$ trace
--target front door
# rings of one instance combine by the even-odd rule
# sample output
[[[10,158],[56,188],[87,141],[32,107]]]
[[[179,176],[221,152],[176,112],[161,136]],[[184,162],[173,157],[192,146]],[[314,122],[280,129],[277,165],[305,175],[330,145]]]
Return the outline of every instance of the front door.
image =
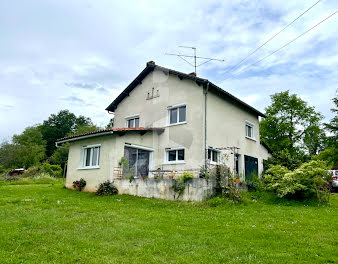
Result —
[[[252,180],[254,174],[258,176],[258,159],[250,156],[245,155],[245,180],[248,181]]]
[[[124,151],[124,155],[129,162],[128,166],[131,171],[134,175],[135,177],[139,177],[148,176],[149,171],[150,151],[145,150],[131,147],[125,147]]]

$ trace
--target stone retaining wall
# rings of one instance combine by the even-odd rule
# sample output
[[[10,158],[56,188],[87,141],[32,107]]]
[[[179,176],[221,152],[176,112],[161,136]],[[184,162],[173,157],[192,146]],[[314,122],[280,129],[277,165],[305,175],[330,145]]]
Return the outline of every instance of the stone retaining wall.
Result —
[[[120,194],[127,194],[137,196],[152,198],[157,198],[169,200],[174,200],[177,198],[177,194],[173,191],[172,187],[174,183],[174,179],[135,179],[130,182],[129,179],[114,179],[114,184],[118,190]],[[183,195],[177,199],[187,201],[200,201],[214,193],[214,181],[210,180],[196,178],[193,179],[189,180],[188,179]]]

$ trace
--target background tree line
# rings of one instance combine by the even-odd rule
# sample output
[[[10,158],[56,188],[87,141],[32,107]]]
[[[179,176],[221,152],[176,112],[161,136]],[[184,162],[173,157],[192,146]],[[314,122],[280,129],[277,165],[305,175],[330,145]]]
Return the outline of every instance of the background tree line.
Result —
[[[45,162],[56,165],[61,165],[63,169],[68,157],[69,144],[64,144],[61,148],[56,148],[55,143],[57,139],[68,136],[90,132],[102,129],[94,124],[90,118],[81,115],[77,117],[76,115],[66,110],[62,110],[56,114],[52,114],[48,119],[37,125],[28,127],[19,135],[13,135],[11,142],[5,141],[0,144],[0,165],[3,170],[17,168],[23,168],[27,169]],[[112,127],[113,123],[113,118],[106,127]]]

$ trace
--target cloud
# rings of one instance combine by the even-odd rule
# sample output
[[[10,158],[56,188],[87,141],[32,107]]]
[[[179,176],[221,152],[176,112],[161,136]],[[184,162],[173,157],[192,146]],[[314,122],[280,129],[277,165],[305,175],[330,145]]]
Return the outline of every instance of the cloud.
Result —
[[[0,104],[0,109],[5,110],[9,110],[13,108],[15,106],[11,105]]]
[[[102,93],[107,94],[109,91],[106,89],[102,87],[100,87],[96,89],[98,91]]]
[[[84,89],[94,89],[97,85],[98,84],[94,84],[82,82],[68,82],[64,83],[64,84],[69,87],[74,87]]]
[[[79,98],[75,96],[68,96],[70,97],[65,97],[61,98],[62,100],[75,103],[85,103],[85,102],[84,100]]]

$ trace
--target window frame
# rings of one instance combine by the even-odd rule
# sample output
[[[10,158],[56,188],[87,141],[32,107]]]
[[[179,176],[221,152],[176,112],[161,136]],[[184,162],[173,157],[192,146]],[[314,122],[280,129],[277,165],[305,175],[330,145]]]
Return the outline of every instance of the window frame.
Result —
[[[90,145],[82,146],[80,158],[80,167],[77,169],[99,169],[100,167],[101,146],[101,145],[102,144],[93,144],[95,145]],[[93,165],[93,153],[95,148],[98,148],[98,153],[96,159],[96,165]],[[88,166],[86,166],[86,164],[88,149],[90,149],[90,165]]]
[[[126,128],[134,128],[136,127],[135,124],[135,120],[138,119],[138,124],[137,128],[138,127],[140,126],[140,115],[138,114],[134,114],[136,115],[133,115],[125,117]],[[129,127],[129,123],[132,119],[133,121],[133,126]]]
[[[252,140],[256,141],[255,134],[255,124],[254,124],[251,122],[246,120],[245,123],[245,137]],[[252,135],[250,138],[248,131],[249,133],[248,127],[251,128]]]
[[[207,156],[209,164],[220,164],[221,158],[221,150],[215,148],[209,147],[208,148],[208,156]],[[216,152],[218,157],[217,156],[217,161],[213,161],[214,152]],[[211,151],[210,160],[209,157],[209,151]]]
[[[167,117],[167,125],[170,126],[178,125],[182,124],[186,124],[187,122],[187,105],[184,103],[180,104],[178,104],[170,106],[167,107],[167,112],[168,110]],[[171,115],[171,111],[175,109],[177,109],[176,120],[178,121],[174,123],[170,123],[171,119],[170,121]],[[185,107],[185,120],[180,122],[180,108],[183,108],[181,107]]]
[[[171,148],[165,148],[164,163],[165,164],[184,164],[185,162],[186,156],[186,152],[184,147],[173,147]],[[169,161],[169,152],[171,151],[175,151],[175,160],[171,161]],[[179,151],[182,150],[184,151],[184,159],[182,160],[178,160],[178,151]]]

